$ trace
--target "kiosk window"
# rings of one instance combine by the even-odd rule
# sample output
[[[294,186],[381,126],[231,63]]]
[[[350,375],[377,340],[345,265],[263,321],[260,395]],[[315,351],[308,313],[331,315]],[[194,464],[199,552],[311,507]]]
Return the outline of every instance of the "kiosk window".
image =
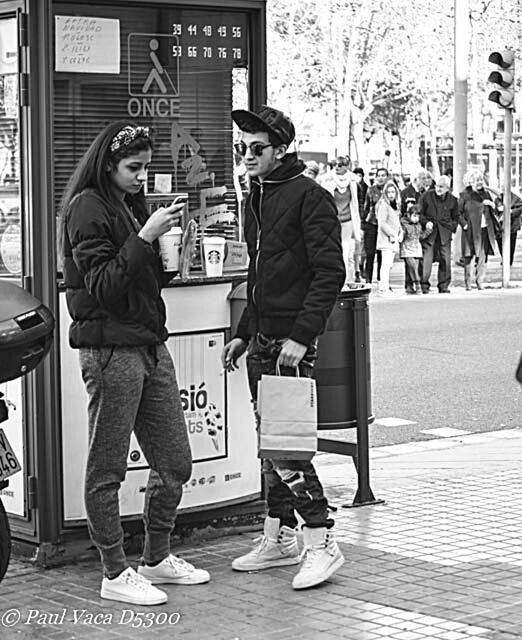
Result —
[[[12,276],[20,279],[22,272],[22,243],[21,220],[20,174],[19,108],[18,97],[18,60],[17,19],[3,16],[0,20],[0,277]]]
[[[57,209],[67,181],[77,162],[99,130],[109,121],[128,118],[139,124],[152,127],[155,148],[147,186],[148,193],[189,192],[189,216],[196,218],[202,229],[216,226],[231,239],[238,239],[239,210],[233,149],[233,132],[230,111],[237,105],[237,95],[243,96],[249,37],[248,12],[159,6],[114,7],[76,2],[55,4],[54,131],[54,172],[55,204]]]

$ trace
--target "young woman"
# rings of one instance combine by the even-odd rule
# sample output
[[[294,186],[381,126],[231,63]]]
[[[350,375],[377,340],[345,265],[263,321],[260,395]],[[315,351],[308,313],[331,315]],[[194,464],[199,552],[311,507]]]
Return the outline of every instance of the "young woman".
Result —
[[[165,306],[161,296],[161,287],[171,278],[163,272],[156,239],[172,227],[183,204],[162,208],[148,216],[143,190],[152,153],[149,129],[126,122],[115,122],[102,130],[81,159],[66,189],[62,204],[63,269],[69,312],[72,318],[69,336],[71,346],[78,349],[82,375],[88,395],[89,446],[85,478],[85,502],[90,535],[100,553],[104,574],[101,589],[101,597],[139,605],[166,603],[167,595],[151,583],[197,584],[209,581],[209,574],[172,555],[169,544],[183,485],[191,476],[191,452],[173,362],[165,344],[167,338]],[[136,573],[129,565],[124,552],[118,497],[120,485],[125,478],[130,437],[133,430],[151,468],[145,496],[144,517],[145,538],[142,564]]]
[[[384,185],[381,197],[377,203],[375,209],[377,220],[377,239],[376,248],[381,251],[382,259],[379,284],[379,291],[381,295],[386,296],[391,294],[389,283],[390,272],[392,267],[395,255],[399,249],[399,244],[402,238],[402,231],[400,223],[400,193],[396,184],[391,180]]]

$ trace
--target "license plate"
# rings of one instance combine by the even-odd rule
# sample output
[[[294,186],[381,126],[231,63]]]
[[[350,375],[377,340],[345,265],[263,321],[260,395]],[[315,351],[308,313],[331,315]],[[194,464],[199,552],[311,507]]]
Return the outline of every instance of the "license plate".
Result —
[[[21,466],[16,456],[13,451],[8,439],[3,430],[0,427],[0,481],[6,479],[21,470]]]

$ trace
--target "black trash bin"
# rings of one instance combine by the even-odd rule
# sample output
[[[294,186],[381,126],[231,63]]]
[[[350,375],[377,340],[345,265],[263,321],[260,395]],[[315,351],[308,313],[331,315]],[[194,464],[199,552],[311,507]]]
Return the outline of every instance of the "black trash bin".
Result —
[[[228,300],[230,300],[231,333],[231,337],[233,337],[237,331],[238,325],[247,303],[247,282],[245,281],[240,282],[240,283],[233,285],[232,289],[228,295]]]
[[[369,338],[369,294],[372,288],[367,285],[349,284],[339,295],[333,310],[328,320],[325,331],[318,339],[318,358],[315,369],[318,399],[318,428],[324,430],[356,428],[356,443],[340,440],[318,438],[318,451],[351,456],[355,464],[358,478],[358,488],[351,507],[382,503],[382,500],[376,500],[370,486],[368,425],[374,421],[371,406],[371,380]]]
[[[357,427],[357,413],[358,393],[365,395],[369,423],[374,421],[371,405],[371,384],[369,334],[369,296],[371,286],[352,284],[339,294],[336,303],[327,323],[325,331],[318,339],[318,356],[314,375],[317,383],[318,403],[318,428],[324,430]]]
[[[22,376],[35,368],[49,351],[52,341],[55,322],[53,314],[47,307],[22,288],[14,284],[0,280],[0,382],[5,382]]]

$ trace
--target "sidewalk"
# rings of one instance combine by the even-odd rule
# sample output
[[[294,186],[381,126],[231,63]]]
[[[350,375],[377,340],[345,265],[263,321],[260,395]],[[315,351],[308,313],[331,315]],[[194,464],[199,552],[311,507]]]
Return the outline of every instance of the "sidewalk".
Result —
[[[13,560],[0,590],[0,639],[103,640],[146,637],[191,640],[339,640],[458,640],[463,639],[514,640],[522,637],[522,468],[522,430],[516,429],[371,449],[372,488],[376,498],[385,500],[385,504],[347,509],[355,494],[356,478],[351,460],[330,454],[318,454],[317,461],[330,501],[336,507],[337,537],[348,561],[329,582],[308,591],[292,591],[290,583],[296,567],[242,574],[230,570],[231,559],[247,550],[256,534],[236,535],[177,550],[181,556],[211,571],[211,583],[192,587],[167,586],[170,603],[158,607],[138,608],[99,599],[100,567],[94,560],[47,571]]]

